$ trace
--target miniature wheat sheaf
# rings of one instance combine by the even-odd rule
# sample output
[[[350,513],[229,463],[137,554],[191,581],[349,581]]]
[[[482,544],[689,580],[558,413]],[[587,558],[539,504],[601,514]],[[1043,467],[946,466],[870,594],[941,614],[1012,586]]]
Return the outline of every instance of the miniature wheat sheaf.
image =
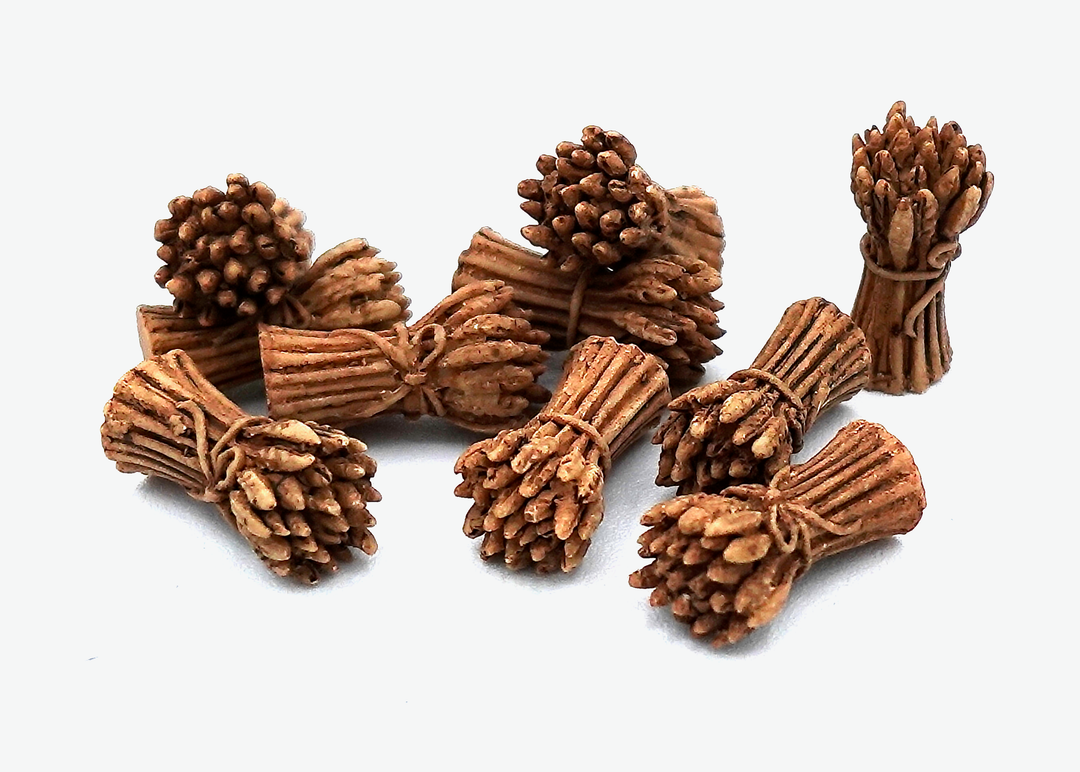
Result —
[[[716,244],[708,250],[651,255],[611,270],[589,272],[586,281],[561,269],[556,258],[524,249],[485,227],[474,236],[468,249],[461,254],[452,285],[456,289],[480,281],[499,280],[513,288],[515,303],[523,309],[534,326],[549,333],[551,348],[567,347],[591,335],[607,336],[634,345],[665,360],[672,383],[694,383],[704,371],[704,364],[721,352],[713,341],[723,335],[716,313],[724,306],[710,294],[722,285],[721,272],[722,227],[712,204],[713,224],[701,223],[701,229],[715,232]]]
[[[723,335],[715,313],[724,306],[709,294],[720,287],[724,232],[715,201],[695,186],[665,189],[652,181],[638,163],[635,147],[620,133],[591,126],[584,128],[581,144],[560,142],[554,156],[542,155],[536,165],[543,177],[520,182],[521,208],[538,223],[522,228],[522,235],[545,253],[524,249],[486,228],[476,234],[469,248],[461,254],[452,285],[456,289],[476,281],[499,280],[514,288],[516,300],[534,324],[551,335],[551,348],[568,348],[592,335],[610,336],[659,356],[667,363],[669,379],[680,384],[697,381],[705,363],[721,352],[712,342]]]
[[[154,236],[161,244],[157,254],[165,263],[155,275],[157,282],[172,294],[177,312],[184,317],[196,317],[202,326],[214,326],[223,321],[255,316],[263,307],[280,304],[305,269],[311,254],[313,235],[303,227],[305,216],[262,182],[251,184],[242,174],[229,174],[225,192],[213,187],[202,188],[190,196],[179,196],[169,203],[170,218],[157,221]]]
[[[156,280],[174,296],[173,306],[139,306],[136,313],[143,356],[156,356],[178,348],[188,352],[202,372],[214,384],[223,388],[256,379],[261,375],[256,327],[259,321],[300,328],[325,329],[352,327],[381,330],[408,319],[408,302],[401,289],[394,263],[378,257],[378,251],[361,238],[343,242],[310,263],[313,236],[301,227],[305,218],[262,182],[252,184],[242,175],[232,174],[225,191],[208,187],[169,202],[170,218],[158,221],[154,237],[161,242],[157,255],[166,263],[157,271]]]
[[[382,413],[399,412],[413,419],[427,414],[441,417],[471,430],[489,433],[524,424],[534,404],[542,404],[551,395],[536,381],[545,369],[546,354],[541,347],[548,335],[533,328],[514,305],[511,289],[500,282],[483,282],[460,288],[407,329],[402,323],[383,333],[353,328],[331,331],[299,330],[263,325],[260,338],[269,412],[272,417],[291,417],[345,427]]]
[[[794,581],[819,559],[865,543],[912,530],[918,523],[926,502],[920,474],[907,448],[879,425],[857,420],[840,431],[833,440],[807,463],[779,471],[769,485],[743,485],[729,488],[717,495],[700,493],[684,495],[651,508],[640,521],[649,528],[639,539],[640,555],[653,561],[630,576],[630,586],[651,590],[650,603],[654,606],[670,605],[675,618],[690,625],[693,636],[710,638],[714,647],[734,643],[775,618],[785,604]]]
[[[521,181],[517,193],[526,200],[520,207],[538,223],[522,228],[522,235],[532,244],[549,252],[564,269],[574,274],[590,264],[611,266],[655,254],[692,254],[704,245],[715,250],[717,233],[700,229],[701,208],[715,210],[715,204],[698,188],[679,188],[669,191],[654,182],[637,162],[637,150],[622,134],[588,125],[582,132],[581,144],[562,142],[556,148],[556,155],[541,155],[535,166],[543,177]]]
[[[521,428],[508,430],[468,448],[458,460],[454,470],[464,478],[455,491],[459,497],[474,499],[462,529],[469,538],[483,537],[480,554],[485,560],[498,559],[514,570],[532,566],[540,573],[574,570],[581,562],[604,515],[603,486],[612,460],[653,422],[670,396],[662,361],[636,347],[593,336],[572,349],[556,391],[543,411]]]
[[[104,451],[121,472],[137,472],[179,483],[193,498],[215,504],[223,516],[236,527],[272,572],[314,584],[321,573],[336,571],[339,563],[351,559],[350,546],[372,555],[378,546],[369,529],[376,523],[366,505],[381,498],[369,482],[377,467],[361,442],[341,432],[318,424],[247,415],[201,375],[187,353],[175,351],[146,360],[121,378],[105,408],[101,436]]]
[[[866,333],[874,360],[870,388],[890,393],[923,392],[950,368],[952,353],[944,311],[944,286],[951,264],[960,254],[959,234],[979,220],[993,191],[994,176],[986,170],[986,158],[981,145],[969,145],[958,124],[950,121],[940,128],[933,117],[921,128],[907,115],[905,102],[897,102],[890,108],[883,131],[876,126],[853,138],[851,189],[868,230],[859,243],[865,265],[862,280],[851,316]]]
[[[732,374],[729,378],[691,390],[670,402],[670,414],[653,439],[661,448],[657,485],[679,486],[679,493],[716,492],[731,484],[765,482],[790,462],[791,454],[801,449],[804,435],[821,413],[850,398],[869,382],[870,354],[863,332],[831,302],[818,297],[796,302],[790,306],[750,367]]]

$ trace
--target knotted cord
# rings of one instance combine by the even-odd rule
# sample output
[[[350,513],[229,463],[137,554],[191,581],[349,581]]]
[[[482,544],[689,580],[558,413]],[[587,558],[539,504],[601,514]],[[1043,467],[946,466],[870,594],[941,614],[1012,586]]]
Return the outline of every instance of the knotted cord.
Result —
[[[785,489],[790,477],[791,467],[787,466],[778,471],[767,485],[745,485],[729,488],[726,494],[760,500],[767,510],[766,526],[778,551],[786,555],[800,548],[804,559],[803,570],[809,567],[813,561],[811,546],[812,537],[811,526],[835,536],[848,536],[859,532],[863,526],[861,517],[846,525],[834,523],[822,517],[810,508],[788,497]]]
[[[609,445],[598,429],[584,419],[570,414],[544,411],[537,418],[541,421],[547,421],[575,429],[587,436],[595,443],[599,451],[599,461],[601,469],[606,473],[611,467],[611,453]]]
[[[952,262],[959,254],[959,248],[949,255],[942,267],[924,271],[894,271],[884,268],[876,263],[867,253],[863,254],[864,263],[870,272],[884,279],[897,282],[908,282],[929,281],[933,282],[913,304],[904,317],[903,330],[906,335],[912,338],[916,338],[916,332],[914,327],[916,320],[934,298],[943,291],[946,278],[949,272]]]
[[[211,448],[209,444],[206,413],[203,407],[193,400],[186,400],[177,404],[177,409],[187,412],[192,419],[195,436],[197,458],[207,484],[202,492],[192,491],[193,497],[211,503],[221,503],[228,498],[228,490],[235,483],[236,477],[246,459],[242,448],[232,444],[238,434],[244,429],[255,424],[271,423],[271,419],[263,416],[242,415],[228,426],[225,432]]]
[[[434,367],[446,349],[448,336],[445,327],[434,322],[412,330],[399,322],[392,329],[389,335],[359,328],[348,331],[374,346],[392,365],[401,379],[403,385],[389,392],[384,398],[363,412],[368,416],[378,414],[414,393],[419,394],[417,409],[421,415],[445,416],[446,410],[435,388],[427,383],[428,369]],[[426,338],[430,341],[431,349],[421,358]]]
[[[577,332],[585,294],[596,269],[595,265],[589,265],[580,274],[572,291],[568,313],[567,329],[565,343],[567,348],[571,348],[577,340]]]
[[[766,382],[778,390],[784,398],[788,400],[796,410],[799,424],[798,428],[800,432],[806,423],[808,415],[806,407],[800,397],[787,383],[777,376],[765,370],[754,368],[746,368],[731,374],[728,380],[736,380],[740,378],[753,378]]]

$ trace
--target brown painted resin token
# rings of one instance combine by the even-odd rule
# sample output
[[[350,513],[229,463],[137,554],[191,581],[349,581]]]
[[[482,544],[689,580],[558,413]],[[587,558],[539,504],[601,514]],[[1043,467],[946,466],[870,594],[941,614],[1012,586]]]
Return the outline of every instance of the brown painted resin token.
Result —
[[[248,415],[228,399],[201,374],[185,351],[174,351],[145,361],[120,378],[104,411],[101,439],[105,454],[123,472],[136,472],[169,480],[182,486],[193,498],[214,504],[225,519],[237,528],[271,572],[314,584],[322,573],[336,571],[339,563],[351,559],[350,547],[372,555],[378,547],[369,529],[376,523],[366,505],[381,498],[369,481],[377,469],[363,443],[339,431],[313,423]]]
[[[173,306],[138,306],[137,319],[142,352],[147,358],[175,349],[186,350],[206,377],[218,387],[233,386],[261,377],[256,327],[258,321],[311,329],[354,327],[381,330],[408,319],[408,300],[401,290],[395,264],[378,257],[378,251],[361,238],[345,241],[310,263],[313,235],[303,228],[304,216],[262,182],[251,184],[243,175],[231,174],[225,191],[208,187],[169,202],[170,218],[157,221],[154,237],[161,243],[157,255],[164,262],[154,278],[174,296]]]
[[[315,237],[303,225],[306,217],[262,182],[251,183],[241,174],[229,174],[225,192],[213,187],[202,188],[190,196],[180,196],[169,202],[170,217],[156,222],[154,238],[162,244],[157,253],[164,263],[155,274],[156,282],[174,295],[174,307],[181,317],[196,318],[202,326],[209,327],[241,318],[256,316],[264,307],[279,305],[306,269]]]
[[[708,638],[717,648],[737,641],[775,618],[785,604],[794,581],[819,559],[885,537],[906,533],[918,525],[926,500],[919,471],[908,449],[880,425],[857,420],[840,431],[833,440],[808,462],[781,470],[768,485],[740,485],[716,494],[697,493],[681,496],[651,508],[640,521],[649,528],[639,539],[640,555],[653,561],[630,576],[630,586],[651,590],[651,606],[670,606],[676,619],[691,626],[693,636]]]
[[[524,310],[534,326],[551,334],[549,348],[561,349],[592,335],[610,337],[636,346],[665,360],[672,383],[687,384],[696,382],[704,371],[704,365],[721,351],[713,342],[725,333],[719,326],[717,313],[724,305],[710,294],[722,285],[720,248],[706,254],[681,253],[646,257],[613,270],[603,270],[585,274],[587,281],[561,270],[556,258],[520,247],[486,227],[475,234],[468,249],[461,253],[452,286],[456,289],[479,281],[500,280],[513,289],[516,304]]]
[[[715,218],[715,203],[696,187],[682,187],[668,191],[653,181],[637,161],[637,149],[620,133],[588,125],[582,132],[581,143],[563,142],[557,145],[555,155],[541,154],[535,166],[542,177],[519,182],[518,193],[525,200],[520,207],[538,223],[523,227],[521,233],[533,245],[548,252],[565,271],[575,274],[592,265],[613,266],[659,254],[683,254],[718,253],[722,246],[722,230],[701,216],[710,212]]]
[[[940,128],[933,117],[921,128],[907,115],[904,101],[893,104],[880,131],[876,126],[853,138],[851,189],[868,230],[859,244],[865,267],[851,316],[866,334],[874,362],[869,388],[894,394],[925,391],[949,370],[953,353],[946,324],[944,301],[945,281],[954,260],[960,256],[959,234],[979,221],[993,190],[994,176],[986,170],[986,157],[980,145],[969,145],[957,122],[949,122]]]
[[[544,410],[521,428],[509,430],[470,446],[459,458],[454,470],[463,477],[454,494],[475,500],[466,516],[463,531],[471,538],[483,537],[480,553],[485,560],[500,560],[512,569],[534,567],[538,572],[571,571],[579,565],[604,514],[603,484],[613,459],[648,428],[671,397],[662,361],[635,346],[619,343],[610,338],[590,337],[571,350],[558,387]]]
[[[562,142],[554,155],[542,155],[536,164],[542,178],[521,181],[517,191],[525,200],[520,207],[537,222],[522,229],[523,237],[545,252],[538,253],[514,244],[489,229],[481,229],[460,257],[453,288],[481,280],[502,280],[514,289],[516,301],[537,326],[551,334],[550,348],[567,348],[592,335],[610,336],[663,358],[673,383],[693,384],[704,370],[703,364],[721,352],[712,342],[723,335],[715,313],[724,306],[710,295],[720,287],[724,231],[715,200],[696,187],[664,188],[654,182],[637,162],[637,151],[622,134],[591,126],[584,128],[581,143]]]
[[[511,290],[500,282],[484,282],[466,286],[450,295],[410,327],[400,323],[384,333],[361,329],[318,331],[263,325],[259,335],[269,412],[272,417],[290,417],[342,427],[354,425],[379,414],[397,412],[411,418],[429,415],[441,417],[467,429],[490,434],[525,423],[534,409],[551,395],[536,380],[544,372],[547,355],[541,348],[548,334],[532,328],[514,304]]]
[[[699,387],[672,400],[669,415],[652,440],[662,447],[656,484],[679,487],[679,493],[718,492],[729,484],[765,482],[790,462],[791,455],[802,448],[804,434],[822,413],[855,395],[869,380],[870,353],[862,331],[832,303],[817,297],[792,303],[749,368],[734,373],[726,379]]]

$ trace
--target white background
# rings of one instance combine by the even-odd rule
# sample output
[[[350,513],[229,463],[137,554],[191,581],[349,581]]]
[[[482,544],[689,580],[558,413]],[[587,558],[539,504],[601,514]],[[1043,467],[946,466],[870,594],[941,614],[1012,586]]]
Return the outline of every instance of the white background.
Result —
[[[461,761],[479,769],[828,766],[835,769],[1062,768],[1076,726],[1076,339],[1076,58],[1066,21],[1038,2],[993,11],[984,4],[911,3],[691,8],[678,3],[462,6],[179,3],[39,3],[6,6],[0,44],[4,309],[4,447],[0,750],[9,769],[444,768]],[[915,532],[815,565],[776,622],[733,649],[715,652],[626,584],[637,558],[638,516],[671,492],[653,487],[657,451],[645,441],[632,448],[609,475],[606,519],[582,568],[571,577],[532,577],[483,563],[460,529],[467,502],[453,497],[453,461],[472,437],[434,421],[378,420],[358,431],[379,463],[378,556],[356,561],[312,590],[274,578],[213,511],[165,484],[115,472],[99,448],[101,409],[119,375],[139,361],[133,307],[169,301],[154,282],[153,226],[170,199],[239,172],[264,180],[306,213],[320,249],[362,235],[398,263],[417,315],[446,294],[458,254],[483,224],[514,238],[526,221],[514,189],[540,155],[592,123],[624,132],[657,182],[700,185],[716,198],[729,235],[722,290],[725,353],[708,366],[711,380],[747,365],[791,301],[820,294],[849,309],[859,280],[861,221],[848,189],[851,134],[882,121],[894,99],[905,99],[917,122],[955,120],[985,148],[998,185],[948,281],[948,320],[957,356],[946,379],[922,396],[859,395],[815,426],[801,459],[858,416],[882,423],[909,445],[923,473],[930,506]],[[261,411],[261,391],[248,388],[241,404]]]

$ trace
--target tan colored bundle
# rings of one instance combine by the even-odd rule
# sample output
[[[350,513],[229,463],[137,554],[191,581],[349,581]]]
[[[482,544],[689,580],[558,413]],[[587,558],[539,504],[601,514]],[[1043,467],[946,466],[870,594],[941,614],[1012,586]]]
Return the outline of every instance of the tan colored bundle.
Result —
[[[480,281],[499,280],[513,288],[515,301],[528,315],[534,326],[551,334],[551,348],[567,347],[591,335],[607,336],[636,345],[666,361],[671,382],[681,384],[694,383],[704,371],[703,364],[721,352],[712,342],[723,334],[715,313],[724,306],[710,294],[721,286],[722,225],[715,213],[715,202],[709,199],[712,214],[701,223],[702,231],[713,229],[717,243],[707,250],[647,256],[613,270],[605,269],[576,276],[561,269],[555,256],[542,255],[513,244],[488,228],[481,229],[461,256],[452,284],[455,289]]]
[[[327,331],[302,330],[264,325],[259,332],[270,416],[291,417],[339,426],[353,425],[378,414],[397,411],[411,418],[434,414],[471,430],[489,433],[524,424],[532,404],[547,401],[549,393],[535,381],[544,370],[546,333],[532,328],[512,302],[512,291],[501,282],[483,282],[458,289],[410,327],[399,324],[384,333],[355,328]]]
[[[485,559],[501,558],[512,570],[532,566],[539,572],[572,571],[581,561],[604,514],[603,485],[611,460],[654,421],[670,396],[662,362],[632,345],[620,344],[609,338],[591,337],[571,350],[558,387],[544,411],[520,428],[505,431],[468,448],[457,461],[455,471],[463,477],[454,494],[475,500],[465,519],[463,530],[469,538],[483,537],[481,556]]]
[[[156,254],[165,263],[155,274],[156,281],[174,296],[173,306],[138,306],[136,318],[144,357],[160,355],[177,348],[188,352],[206,378],[219,387],[233,386],[261,377],[256,327],[258,321],[315,329],[358,327],[382,330],[408,318],[408,299],[403,295],[394,263],[378,258],[378,251],[361,239],[346,240],[310,264],[314,235],[302,227],[306,217],[262,182],[252,184],[241,174],[229,174],[225,192],[210,186],[169,202],[170,217],[156,222],[155,239],[162,243]]]
[[[657,485],[679,485],[679,493],[720,491],[729,484],[765,482],[790,462],[791,455],[802,448],[803,436],[821,413],[852,397],[869,382],[870,355],[863,332],[833,304],[817,296],[791,304],[750,368],[733,373],[729,378],[694,389],[674,399],[669,406],[670,415],[652,440],[662,446]]]
[[[112,399],[105,406],[101,437],[106,456],[123,472],[137,472],[166,479],[181,485],[194,498],[215,504],[223,516],[236,527],[272,572],[314,584],[321,572],[336,571],[339,562],[351,559],[350,546],[372,555],[378,547],[369,529],[376,522],[367,509],[367,503],[382,498],[369,482],[377,467],[361,442],[339,431],[317,424],[247,415],[200,374],[190,357],[180,350],[146,360],[123,376],[116,385]]]
[[[259,351],[256,318],[291,327],[318,329],[357,328],[384,330],[409,318],[409,299],[404,296],[395,264],[378,256],[378,251],[362,239],[353,239],[342,243],[320,256],[296,281],[283,301],[264,310],[261,316],[205,328],[197,318],[182,316],[175,308],[167,306],[139,306],[136,313],[143,356],[150,357],[175,349],[184,349],[207,378],[221,389],[260,378],[262,373]]]
[[[859,244],[865,262],[862,280],[852,313],[855,322],[865,331],[874,360],[870,388],[890,393],[923,392],[949,370],[952,354],[944,310],[944,286],[951,264],[960,254],[959,234],[979,220],[993,190],[994,178],[985,168],[986,160],[981,145],[969,145],[958,124],[949,121],[939,130],[935,117],[919,128],[908,115],[903,101],[891,106],[883,131],[874,127],[853,138],[852,191],[868,230]]]
[[[656,254],[696,254],[702,251],[719,254],[718,238],[723,234],[711,219],[715,218],[715,203],[698,188],[688,187],[668,191],[655,183],[637,162],[637,150],[622,134],[590,125],[583,130],[581,144],[562,142],[556,148],[556,155],[540,155],[536,167],[543,178],[522,180],[517,193],[527,200],[520,207],[539,224],[524,227],[521,232],[530,243],[549,252],[565,271],[576,274],[591,265],[612,266]]]
[[[690,625],[694,636],[711,638],[713,646],[730,645],[776,617],[788,598],[793,582],[818,559],[871,541],[910,531],[918,524],[926,502],[920,474],[907,448],[879,425],[857,420],[847,426],[820,452],[805,464],[783,469],[769,485],[746,485],[729,488],[719,495],[699,493],[681,496],[653,507],[641,520],[649,529],[639,539],[641,556],[654,561],[629,576],[631,586],[653,590],[649,602],[654,606],[670,605],[675,618]]]

